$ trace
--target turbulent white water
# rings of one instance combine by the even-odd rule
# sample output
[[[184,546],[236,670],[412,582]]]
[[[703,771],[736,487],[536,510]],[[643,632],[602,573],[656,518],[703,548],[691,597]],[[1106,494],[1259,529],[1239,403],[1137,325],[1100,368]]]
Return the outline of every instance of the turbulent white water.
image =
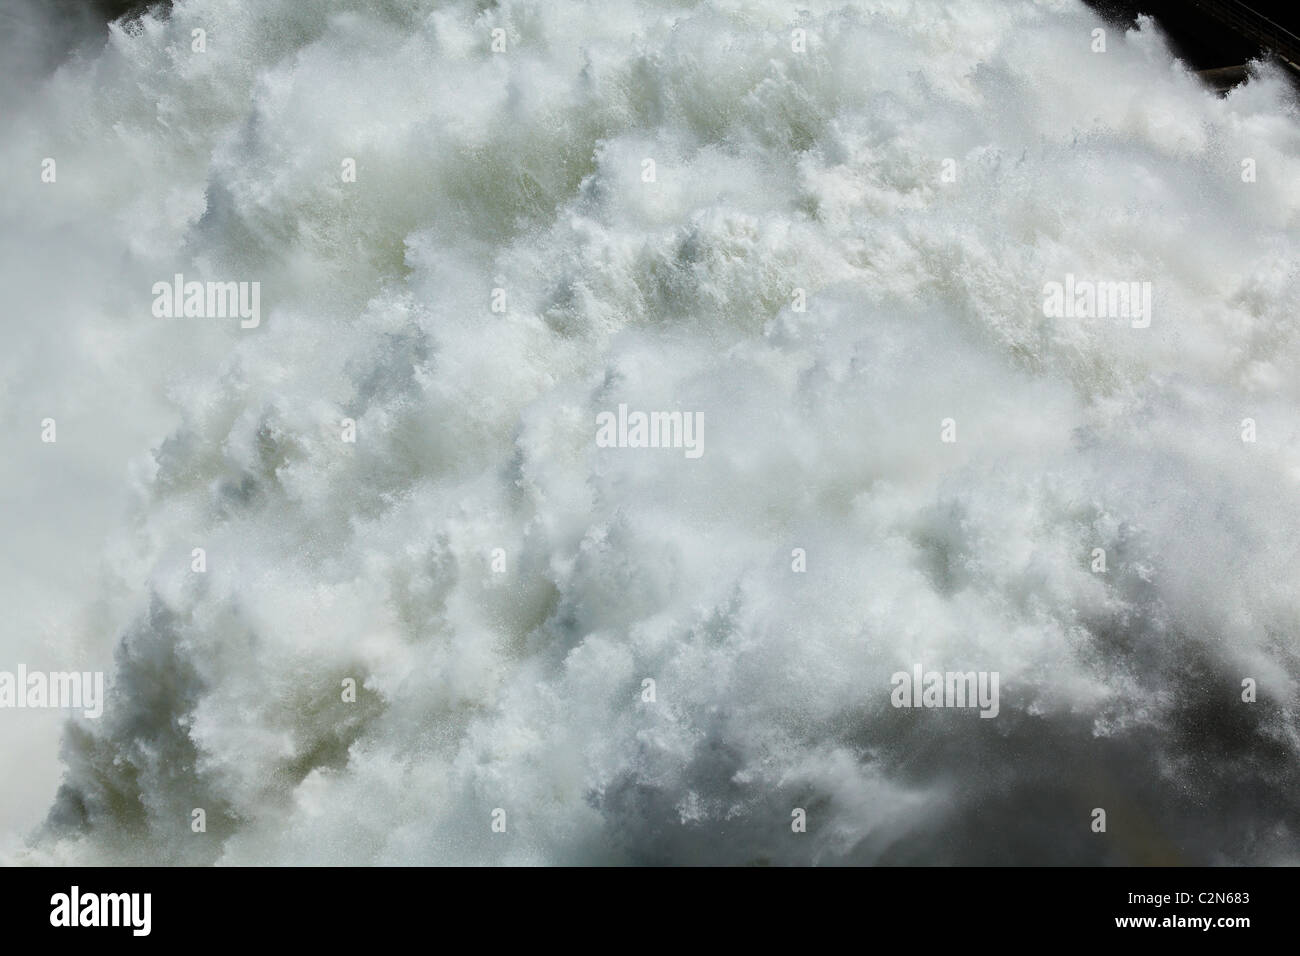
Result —
[[[0,279],[3,283],[0,668],[106,669],[110,691],[101,720],[0,710],[0,858],[10,862],[359,863],[1300,862],[1300,123],[1290,86],[1267,68],[1222,100],[1199,85],[1150,24],[1091,50],[1098,17],[1074,0],[647,3],[191,0],[82,44],[55,69],[34,53],[35,4],[9,0],[0,137]],[[999,716],[891,707],[890,675],[915,666],[1000,673]],[[1043,316],[1043,285],[1066,275],[1152,283],[1152,324]],[[700,412],[705,454],[595,446],[595,415],[617,407]],[[261,282],[261,321],[154,317],[152,285],[174,277]],[[791,809],[807,810],[807,833],[791,832]],[[57,420],[57,443],[41,442],[42,419]]]

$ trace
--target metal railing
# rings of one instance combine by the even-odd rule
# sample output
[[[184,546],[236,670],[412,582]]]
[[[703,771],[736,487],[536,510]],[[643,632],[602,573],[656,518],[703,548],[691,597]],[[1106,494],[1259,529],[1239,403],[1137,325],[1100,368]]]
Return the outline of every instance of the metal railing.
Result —
[[[1296,71],[1300,73],[1300,37],[1238,0],[1191,0],[1191,2],[1230,27],[1244,37],[1257,43]]]

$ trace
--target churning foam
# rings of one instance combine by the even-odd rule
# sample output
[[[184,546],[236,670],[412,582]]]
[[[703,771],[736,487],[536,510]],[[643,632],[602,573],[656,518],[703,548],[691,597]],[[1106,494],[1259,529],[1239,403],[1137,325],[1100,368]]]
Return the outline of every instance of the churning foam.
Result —
[[[51,862],[1295,862],[1299,859],[1300,339],[1300,125],[1288,86],[1268,69],[1220,100],[1175,61],[1150,22],[1092,52],[1096,16],[1074,1],[815,3],[342,2],[180,0],[170,14],[112,26],[106,45],[82,45],[51,74],[6,50],[0,245],[7,341],[0,358],[4,512],[5,657],[52,669],[111,670],[102,719],[54,731],[1,722],[0,774],[22,795],[2,805],[9,860]],[[708,452],[700,458],[595,446],[594,416],[623,404],[708,418]],[[1000,674],[999,716],[891,706],[890,676],[921,663],[940,671]],[[150,288],[174,277],[261,284],[260,324],[154,317]],[[1065,276],[1151,283],[1150,325],[1044,315],[1043,288]],[[1087,827],[1093,807],[1110,809],[1105,838]],[[807,809],[807,833],[791,833],[791,808]],[[59,422],[56,444],[37,437],[44,418]],[[1239,700],[1244,678],[1258,682],[1258,703]]]

